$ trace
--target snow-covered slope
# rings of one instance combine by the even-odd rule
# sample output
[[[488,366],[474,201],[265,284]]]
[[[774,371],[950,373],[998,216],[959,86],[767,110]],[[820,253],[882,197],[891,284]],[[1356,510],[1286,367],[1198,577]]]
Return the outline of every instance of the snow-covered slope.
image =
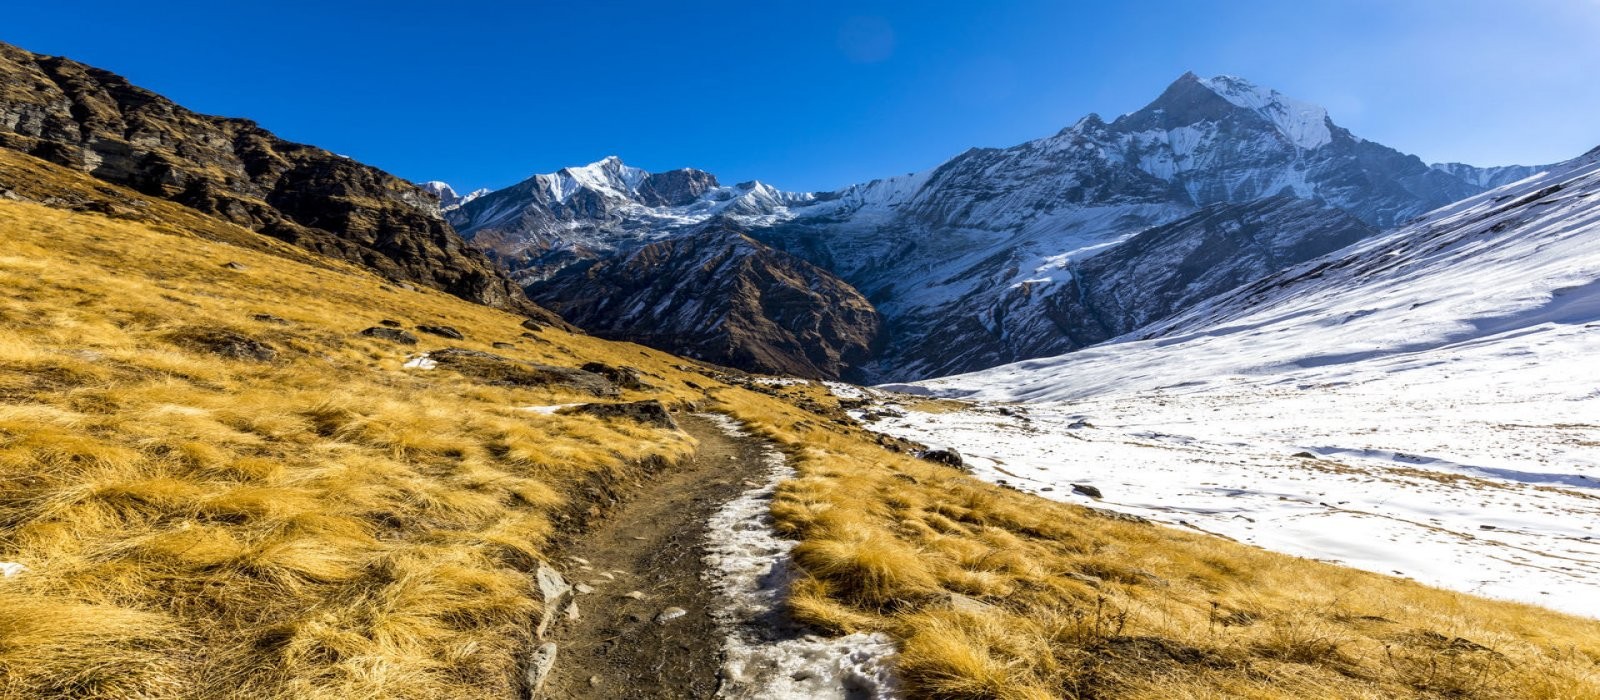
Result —
[[[1479,167],[1461,163],[1433,163],[1430,167],[1450,174],[1464,181],[1485,189],[1493,189],[1516,182],[1548,170],[1552,166],[1528,166],[1518,165],[1487,167]]]
[[[1367,364],[1501,343],[1519,344],[1534,336],[1582,340],[1600,318],[1600,169],[1593,154],[1554,168],[1549,173],[1451,205],[1394,232],[1283,271],[1204,302],[1172,318],[1139,331],[1138,336],[1053,358],[1029,361],[924,383],[930,388],[996,399],[1067,399],[1107,392],[1236,381],[1283,382],[1286,375],[1327,377]]]
[[[1130,337],[1070,354],[921,383],[914,390],[993,401],[1029,401],[1023,408],[890,416],[878,424],[891,433],[949,444],[972,456],[980,474],[1052,497],[1077,499],[1070,484],[1095,485],[1105,494],[1100,505],[1214,532],[1279,550],[1410,576],[1429,583],[1595,615],[1600,593],[1600,364],[1600,155],[1600,149],[1534,178],[1443,208],[1406,227],[1221,295]]]

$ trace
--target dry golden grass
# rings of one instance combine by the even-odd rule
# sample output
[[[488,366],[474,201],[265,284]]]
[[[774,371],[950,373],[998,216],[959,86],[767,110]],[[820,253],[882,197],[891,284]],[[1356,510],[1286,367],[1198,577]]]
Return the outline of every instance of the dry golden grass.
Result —
[[[663,354],[545,330],[560,341],[523,337],[517,318],[435,293],[398,290],[363,272],[330,261],[314,266],[142,224],[22,203],[0,202],[0,443],[0,560],[26,564],[25,574],[0,580],[0,697],[476,698],[514,696],[537,609],[529,574],[594,482],[634,478],[646,465],[675,460],[693,448],[685,435],[586,417],[541,415],[516,408],[595,399],[554,388],[495,387],[444,371],[402,370],[409,349],[355,334],[383,319],[455,325],[471,334],[466,342],[424,337],[422,347],[450,345],[487,350],[493,341],[516,343],[497,354],[554,365],[648,360],[655,397],[671,402],[693,397]],[[272,361],[229,358],[192,341],[198,329],[253,338],[277,351]]]
[[[152,201],[136,221],[0,202],[0,434],[0,560],[26,563],[27,573],[0,580],[0,697],[476,698],[513,696],[537,608],[528,576],[596,481],[627,480],[645,461],[673,459],[693,448],[684,436],[588,418],[531,414],[515,408],[593,399],[556,390],[494,386],[449,372],[402,370],[408,349],[353,334],[384,319],[455,325],[468,341],[423,338],[423,348],[455,345],[568,368],[592,360],[637,367],[657,389],[622,397],[701,402],[734,415],[784,448],[800,471],[772,506],[781,531],[801,541],[791,605],[797,617],[830,631],[882,630],[902,641],[899,670],[911,696],[946,698],[1600,698],[1600,623],[1527,606],[1486,600],[1057,504],[978,482],[956,471],[885,451],[866,433],[836,424],[835,402],[815,384],[759,392],[730,385],[662,353],[548,329],[524,338],[517,318],[435,293],[400,290],[347,265],[316,259]],[[193,342],[196,331],[227,330],[271,345],[278,357],[268,362],[219,357]],[[84,179],[25,162],[61,190],[83,192]]]

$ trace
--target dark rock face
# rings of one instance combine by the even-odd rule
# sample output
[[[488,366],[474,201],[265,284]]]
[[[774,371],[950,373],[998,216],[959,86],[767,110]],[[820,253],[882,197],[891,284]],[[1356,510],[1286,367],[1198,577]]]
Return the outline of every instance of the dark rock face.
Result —
[[[389,277],[433,287],[475,302],[526,313],[541,313],[480,253],[470,248],[438,214],[436,200],[418,187],[379,170],[317,148],[283,141],[251,121],[199,115],[129,83],[120,76],[66,59],[38,55],[0,43],[0,146],[92,174],[97,178],[175,202],[319,253],[365,266]]]
[[[439,368],[452,370],[487,383],[502,386],[557,386],[586,392],[599,396],[615,396],[619,391],[610,381],[599,375],[581,370],[523,362],[485,352],[456,348],[447,348],[429,353],[429,358],[436,362]]]
[[[638,189],[637,196],[646,206],[683,206],[693,202],[706,192],[720,184],[712,174],[697,169],[680,169],[646,175]]]
[[[851,287],[821,269],[748,238],[739,228],[719,219],[697,232],[648,244],[627,257],[609,258],[563,269],[558,276],[528,285],[529,295],[599,337],[628,340],[671,352],[741,369],[816,378],[835,378],[870,356],[881,324],[874,307]]]
[[[603,403],[578,405],[562,412],[589,415],[605,419],[622,418],[665,429],[678,430],[679,426],[664,405],[657,400],[648,400],[630,403]]]

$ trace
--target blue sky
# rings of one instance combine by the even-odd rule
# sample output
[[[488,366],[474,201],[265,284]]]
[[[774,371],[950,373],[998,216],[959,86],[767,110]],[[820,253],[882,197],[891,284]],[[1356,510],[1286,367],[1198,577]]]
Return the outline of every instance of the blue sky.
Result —
[[[650,170],[698,166],[729,182],[758,178],[788,189],[822,189],[927,168],[971,146],[1005,146],[1052,133],[1092,111],[1108,117],[1141,107],[1185,71],[1236,74],[1328,107],[1335,121],[1363,136],[1430,159],[1488,164],[1559,161],[1600,143],[1600,0],[1190,0],[1081,3],[1043,0],[1000,2],[563,2],[290,2],[36,2],[7,7],[0,40],[108,68],[199,111],[252,118],[289,139],[313,143],[416,180],[445,179],[463,189],[505,186],[528,176],[613,155]]]

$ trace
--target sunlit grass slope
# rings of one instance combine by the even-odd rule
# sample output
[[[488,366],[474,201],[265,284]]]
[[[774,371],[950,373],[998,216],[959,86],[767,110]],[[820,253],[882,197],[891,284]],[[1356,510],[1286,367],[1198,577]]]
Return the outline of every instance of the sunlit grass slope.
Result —
[[[7,697],[185,697],[474,698],[514,696],[536,609],[529,574],[558,530],[580,520],[593,495],[692,450],[688,437],[627,422],[520,412],[517,407],[598,399],[557,389],[492,386],[448,372],[401,369],[411,348],[356,334],[385,320],[457,326],[468,338],[458,342],[423,334],[421,347],[460,346],[553,365],[575,366],[591,360],[638,365],[642,349],[544,330],[525,338],[516,318],[437,293],[401,290],[347,266],[306,264],[139,223],[0,200],[0,456],[0,560],[27,565],[26,573],[0,580],[0,693]],[[657,353],[653,391],[620,397],[677,400],[694,396]],[[277,353],[270,361],[217,354],[218,339],[248,338]]]
[[[509,387],[447,371],[402,368],[409,354],[452,345],[567,368],[593,361],[638,368],[652,388],[617,397],[687,402],[731,413],[784,447],[800,471],[773,506],[780,530],[802,540],[792,606],[798,617],[831,631],[884,630],[904,643],[898,664],[908,696],[958,698],[1600,697],[1600,623],[1515,604],[1494,602],[1037,499],[883,449],[861,430],[838,423],[837,403],[815,384],[765,388],[658,352],[549,329],[528,333],[514,317],[434,292],[409,290],[195,214],[0,151],[0,175],[38,179],[24,194],[88,212],[0,199],[0,536],[0,561],[26,564],[24,574],[0,579],[0,693],[2,697],[515,698],[538,607],[529,585],[533,566],[607,497],[692,450],[688,437],[627,422],[519,411],[517,407],[597,400],[593,395],[550,387]],[[455,326],[465,341],[420,334],[417,348],[356,334],[383,321]],[[240,337],[273,351],[269,360],[236,351]]]

